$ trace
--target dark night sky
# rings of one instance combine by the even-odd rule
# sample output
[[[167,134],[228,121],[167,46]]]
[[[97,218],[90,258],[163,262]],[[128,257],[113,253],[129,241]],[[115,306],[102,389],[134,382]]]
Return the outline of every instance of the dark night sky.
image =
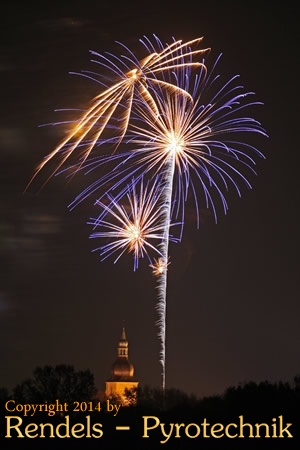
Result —
[[[67,206],[77,192],[79,179],[67,184],[63,177],[56,177],[41,191],[36,185],[24,194],[24,189],[40,159],[52,150],[62,136],[60,128],[38,126],[58,119],[55,109],[84,106],[97,92],[97,85],[68,73],[91,67],[89,50],[103,51],[115,49],[114,41],[120,40],[132,49],[143,35],[157,34],[162,40],[170,42],[172,37],[186,40],[204,35],[204,45],[211,47],[215,54],[222,52],[225,69],[232,74],[239,73],[246,88],[254,91],[264,104],[258,115],[270,137],[259,141],[259,147],[267,159],[259,161],[252,191],[244,191],[241,200],[233,194],[228,195],[229,211],[226,217],[220,214],[218,225],[206,212],[200,230],[187,223],[182,244],[171,247],[171,263],[168,274],[167,335],[167,387],[175,387],[197,395],[221,393],[226,387],[246,381],[291,381],[300,370],[299,225],[299,112],[299,49],[297,42],[299,16],[294,2],[277,2],[268,8],[260,5],[270,2],[198,2],[199,6],[176,5],[172,2],[105,2],[83,1],[45,3],[35,10],[25,2],[2,9],[0,74],[1,78],[1,120],[0,124],[1,172],[0,260],[1,264],[0,309],[0,386],[11,388],[31,375],[37,365],[68,363],[79,369],[90,369],[95,375],[98,387],[102,388],[116,354],[116,347],[124,320],[130,345],[130,358],[135,366],[137,379],[154,387],[160,385],[159,347],[155,313],[156,294],[155,283],[145,263],[134,274],[131,257],[125,257],[115,266],[111,260],[101,263],[98,255],[93,253],[86,220],[91,213],[87,204],[69,213]]]

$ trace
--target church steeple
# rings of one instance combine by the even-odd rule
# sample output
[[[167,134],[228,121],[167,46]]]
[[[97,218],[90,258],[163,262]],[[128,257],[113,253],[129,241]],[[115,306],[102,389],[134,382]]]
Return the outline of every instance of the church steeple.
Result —
[[[134,368],[129,360],[128,355],[128,349],[129,347],[127,339],[125,330],[125,326],[123,326],[121,337],[118,343],[117,350],[117,357],[115,361],[112,366],[111,372],[111,376],[109,380],[105,382],[106,386],[105,393],[107,398],[116,396],[122,401],[123,405],[128,404],[128,399],[126,395],[126,390],[135,390],[138,388],[139,382],[134,380],[133,376],[134,374]]]
[[[118,343],[117,354],[117,358],[112,366],[112,380],[132,380],[134,373],[134,367],[130,362],[128,356],[128,342],[126,336],[125,327],[123,326],[121,337],[120,341]]]

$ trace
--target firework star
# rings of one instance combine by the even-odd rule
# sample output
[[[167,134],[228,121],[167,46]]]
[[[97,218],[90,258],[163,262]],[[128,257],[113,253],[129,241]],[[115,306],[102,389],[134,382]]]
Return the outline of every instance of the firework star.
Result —
[[[146,256],[153,271],[159,271],[158,267],[161,262],[161,253],[159,249],[159,245],[163,238],[163,233],[165,226],[162,217],[162,213],[160,191],[160,186],[159,182],[155,182],[148,186],[144,187],[143,182],[139,183],[138,190],[136,184],[133,179],[125,198],[122,198],[122,203],[118,203],[115,199],[108,194],[106,200],[106,204],[100,201],[96,201],[96,205],[102,211],[100,216],[89,221],[88,223],[93,226],[94,231],[89,238],[96,239],[106,238],[107,243],[96,248],[92,251],[100,252],[102,261],[111,256],[116,255],[113,263],[116,263],[124,253],[132,253],[134,258],[134,271],[138,268],[139,260]],[[170,235],[170,240],[174,242],[179,240]],[[155,246],[152,242],[156,242]]]

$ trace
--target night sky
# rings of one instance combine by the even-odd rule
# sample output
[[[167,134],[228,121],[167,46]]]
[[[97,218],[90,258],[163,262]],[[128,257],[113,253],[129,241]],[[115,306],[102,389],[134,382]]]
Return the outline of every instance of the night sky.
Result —
[[[72,364],[77,369],[90,369],[94,374],[98,388],[102,389],[116,355],[116,348],[124,322],[129,342],[129,353],[138,381],[155,387],[160,385],[159,342],[157,336],[156,285],[146,262],[134,273],[132,257],[126,255],[114,266],[112,258],[102,263],[98,254],[91,252],[95,243],[88,239],[90,229],[85,222],[92,214],[88,201],[70,213],[67,206],[79,189],[82,180],[75,178],[68,184],[63,176],[53,178],[42,190],[37,182],[23,192],[40,160],[51,151],[63,136],[63,128],[39,126],[62,119],[62,114],[54,111],[60,108],[83,108],[100,90],[95,83],[68,73],[92,68],[89,51],[117,51],[115,41],[120,41],[132,49],[139,48],[138,39],[156,33],[163,42],[171,42],[172,38],[187,40],[204,35],[203,46],[212,48],[213,55],[223,52],[223,69],[232,75],[240,74],[242,82],[264,105],[255,114],[269,134],[269,139],[258,139],[258,146],[267,158],[257,161],[258,176],[251,179],[253,190],[242,189],[242,198],[231,192],[227,196],[229,211],[225,217],[220,211],[218,224],[214,223],[211,213],[203,208],[201,226],[198,231],[193,220],[187,220],[183,242],[170,248],[171,262],[168,273],[166,387],[174,387],[200,396],[222,393],[227,387],[248,381],[290,381],[300,372],[299,223],[299,50],[297,39],[300,18],[294,2],[277,2],[269,7],[257,6],[266,2],[198,2],[199,6],[177,5],[173,2],[86,2],[42,2],[44,6],[31,7],[25,2],[1,8],[1,107],[0,140],[1,149],[0,232],[1,283],[0,290],[0,386],[11,389],[30,375],[38,365]]]

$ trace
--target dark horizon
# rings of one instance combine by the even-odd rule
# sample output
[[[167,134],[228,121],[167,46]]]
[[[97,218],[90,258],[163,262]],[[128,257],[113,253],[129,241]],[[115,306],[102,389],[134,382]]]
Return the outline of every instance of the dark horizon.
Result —
[[[187,392],[181,389],[174,387],[170,388],[166,387],[165,392],[170,395],[178,396],[179,403],[182,401],[198,401],[219,398],[224,398],[232,392],[241,392],[253,389],[257,389],[257,391],[267,389],[275,389],[299,390],[300,382],[300,373],[296,373],[290,380],[278,380],[270,381],[266,379],[258,381],[249,380],[233,385],[226,386],[222,392],[207,394],[209,395],[199,395],[193,392]],[[81,372],[88,372],[94,377],[95,383],[95,387],[97,391],[97,395],[100,396],[105,394],[105,381],[111,380],[110,374],[105,378],[102,386],[96,385],[96,375],[88,368],[78,368],[71,364],[61,363],[55,366],[47,364],[44,366],[36,366],[27,377],[19,381],[10,389],[6,386],[0,386],[1,393],[4,398],[13,399],[15,398],[13,394],[16,388],[29,380],[33,380],[35,371],[37,369],[43,369],[50,368],[54,370],[58,367],[68,367],[77,373]],[[160,385],[155,386],[146,384],[136,376],[134,376],[132,381],[137,381],[139,384],[137,390],[141,390],[141,392],[160,392],[162,396],[164,391],[163,391]]]
[[[132,257],[126,256],[114,265],[112,259],[101,262],[98,254],[94,253],[86,220],[93,215],[91,205],[84,203],[70,213],[68,207],[83,182],[75,177],[69,184],[63,176],[54,177],[42,190],[38,183],[24,191],[37,165],[55,146],[64,134],[63,128],[40,126],[64,118],[64,114],[54,111],[63,108],[83,108],[99,91],[97,84],[68,73],[96,69],[90,62],[90,50],[102,52],[116,50],[115,40],[137,49],[139,38],[156,34],[165,42],[170,42],[173,36],[185,40],[204,36],[203,46],[212,48],[212,55],[223,53],[220,73],[240,74],[241,83],[265,104],[257,110],[257,116],[270,137],[257,144],[267,159],[258,161],[252,190],[242,189],[241,198],[229,191],[227,198],[230,210],[226,216],[220,212],[218,224],[203,205],[200,230],[196,229],[193,210],[189,212],[182,243],[170,246],[171,262],[168,273],[166,372],[166,388],[175,388],[200,396],[219,394],[227,387],[250,381],[291,382],[299,372],[300,309],[299,292],[299,187],[297,138],[298,76],[297,40],[298,14],[296,6],[288,4],[267,6],[255,1],[250,4],[226,4],[222,2],[185,8],[165,3],[152,3],[146,13],[138,1],[116,7],[93,1],[68,5],[53,1],[31,9],[26,5],[4,5],[1,32],[3,105],[0,132],[2,154],[1,187],[1,285],[0,298],[1,360],[0,385],[9,389],[29,376],[35,367],[65,363],[80,369],[89,368],[94,374],[98,386],[106,380],[116,352],[116,346],[124,321],[129,343],[129,357],[135,367],[137,377],[150,386],[159,386],[161,377],[156,320],[156,285],[145,259],[134,273]]]

